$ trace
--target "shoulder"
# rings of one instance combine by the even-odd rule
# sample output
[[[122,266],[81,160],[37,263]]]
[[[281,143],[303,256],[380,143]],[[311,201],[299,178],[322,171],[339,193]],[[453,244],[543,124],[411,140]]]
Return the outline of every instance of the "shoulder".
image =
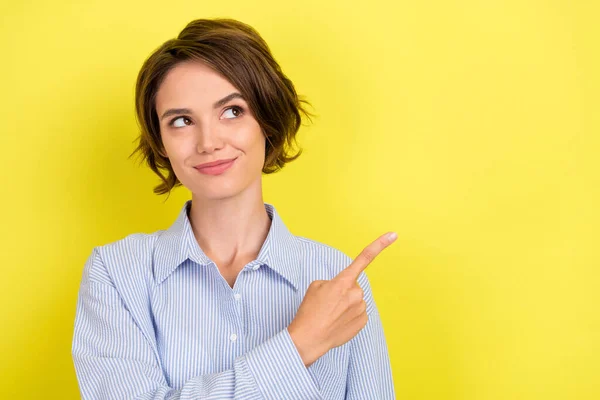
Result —
[[[156,242],[164,231],[163,229],[152,233],[132,233],[120,239],[100,245],[94,247],[86,262],[84,269],[84,279],[90,281],[96,281],[114,286],[115,281],[126,276],[128,279],[146,276],[151,272],[152,259]]]
[[[296,238],[302,247],[305,258],[313,263],[323,265],[327,270],[332,278],[353,261],[345,252],[330,245],[308,238],[300,236],[296,236]]]
[[[132,233],[118,240],[96,247],[105,260],[107,258],[113,259],[126,260],[143,260],[152,256],[154,246],[157,240],[165,230],[161,230],[151,233]]]

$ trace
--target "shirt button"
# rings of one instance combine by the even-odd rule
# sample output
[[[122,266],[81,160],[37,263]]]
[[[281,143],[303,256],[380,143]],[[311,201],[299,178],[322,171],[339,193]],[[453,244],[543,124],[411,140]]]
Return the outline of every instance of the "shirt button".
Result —
[[[260,267],[260,265],[256,265],[251,269],[256,270]]]
[[[230,335],[230,339],[231,341],[235,341],[237,339],[237,335],[234,333]]]
[[[241,296],[239,293],[236,293],[235,292],[234,297],[236,300],[240,300]]]

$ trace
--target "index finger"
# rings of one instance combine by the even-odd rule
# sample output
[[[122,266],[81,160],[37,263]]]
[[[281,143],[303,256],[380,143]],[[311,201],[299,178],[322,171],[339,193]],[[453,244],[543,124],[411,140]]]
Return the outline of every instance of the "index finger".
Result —
[[[377,239],[362,250],[362,251],[351,264],[339,273],[334,279],[342,281],[356,281],[361,272],[363,272],[370,263],[387,247],[396,240],[397,236],[396,232],[389,232],[377,238]]]

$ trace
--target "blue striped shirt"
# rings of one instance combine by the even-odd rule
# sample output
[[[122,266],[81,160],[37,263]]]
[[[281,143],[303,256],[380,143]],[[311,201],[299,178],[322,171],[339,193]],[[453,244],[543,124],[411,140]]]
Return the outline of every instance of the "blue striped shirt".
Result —
[[[365,272],[357,280],[363,289],[369,317],[367,325],[350,341],[327,352],[307,368],[304,364],[287,330],[311,281],[331,279],[353,261],[346,254],[333,247],[290,233],[272,204],[264,203],[272,223],[257,259],[247,264],[239,274],[232,289],[222,276],[214,262],[203,252],[194,236],[188,216],[191,200],[187,200],[174,224],[167,229],[149,233],[136,233],[114,242],[95,247],[85,264],[77,300],[72,353],[82,399],[394,399],[394,391],[388,350],[379,314]]]

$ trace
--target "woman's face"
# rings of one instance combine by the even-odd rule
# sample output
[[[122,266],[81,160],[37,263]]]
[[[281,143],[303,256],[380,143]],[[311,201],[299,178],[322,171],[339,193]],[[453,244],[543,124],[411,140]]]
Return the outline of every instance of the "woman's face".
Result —
[[[260,184],[262,170],[265,159],[265,139],[262,130],[239,91],[224,77],[201,62],[195,61],[187,61],[178,64],[168,73],[159,88],[156,99],[156,109],[159,121],[161,135],[166,154],[179,181],[196,196],[208,199],[216,199],[234,196],[254,184]],[[228,169],[218,175],[212,175],[195,168],[201,164],[232,158],[236,159]]]

